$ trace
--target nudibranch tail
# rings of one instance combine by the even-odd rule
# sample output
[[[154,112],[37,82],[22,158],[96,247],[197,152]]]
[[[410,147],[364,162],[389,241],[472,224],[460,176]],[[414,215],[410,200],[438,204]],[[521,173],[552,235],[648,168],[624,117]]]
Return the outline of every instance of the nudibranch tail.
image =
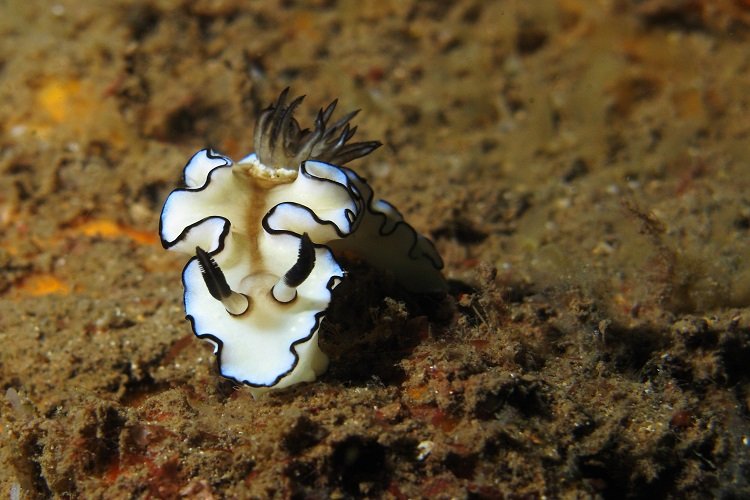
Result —
[[[272,288],[272,296],[279,302],[284,303],[288,303],[295,299],[297,294],[296,289],[308,278],[314,267],[315,263],[315,248],[306,231],[301,237],[297,261]]]
[[[201,273],[207,288],[212,297],[221,302],[229,313],[236,316],[244,314],[250,306],[250,302],[248,297],[232,290],[228,284],[224,275],[221,269],[214,259],[205,251],[199,247],[196,247],[196,255]]]

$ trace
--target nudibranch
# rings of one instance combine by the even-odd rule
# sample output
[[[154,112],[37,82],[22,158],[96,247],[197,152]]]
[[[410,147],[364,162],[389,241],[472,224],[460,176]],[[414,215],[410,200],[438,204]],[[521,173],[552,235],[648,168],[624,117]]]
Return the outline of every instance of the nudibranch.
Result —
[[[329,361],[318,345],[319,328],[335,287],[345,275],[336,257],[345,252],[361,257],[377,269],[392,274],[400,285],[412,292],[444,292],[447,287],[440,270],[444,264],[432,242],[415,231],[391,204],[374,198],[368,182],[343,164],[368,154],[382,145],[376,141],[349,143],[357,128],[349,125],[357,110],[330,123],[337,101],[319,111],[312,130],[302,129],[293,114],[304,97],[298,97],[287,104],[288,88],[258,118],[254,135],[255,152],[236,162],[207,148],[196,153],[183,169],[184,187],[175,189],[166,200],[160,217],[160,235],[163,248],[191,255],[182,273],[185,312],[196,336],[213,344],[221,375],[248,386],[254,396],[302,382],[312,381],[326,370]]]

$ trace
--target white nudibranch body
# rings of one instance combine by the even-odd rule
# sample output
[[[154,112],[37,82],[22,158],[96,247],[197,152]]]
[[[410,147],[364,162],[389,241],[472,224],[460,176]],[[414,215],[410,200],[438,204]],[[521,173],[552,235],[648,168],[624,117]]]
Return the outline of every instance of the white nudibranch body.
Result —
[[[416,232],[389,203],[374,199],[372,190],[363,178],[342,164],[369,153],[381,145],[377,142],[347,143],[357,129],[348,125],[356,111],[328,124],[337,101],[319,112],[313,130],[301,129],[293,114],[302,97],[286,105],[287,88],[275,103],[260,114],[255,133],[256,152],[237,162],[210,150],[201,150],[192,157],[184,169],[184,188],[175,189],[165,201],[160,220],[160,236],[164,248],[192,255],[183,272],[185,312],[197,337],[213,343],[221,375],[249,386],[254,397],[298,383],[312,381],[327,369],[328,359],[318,346],[318,332],[333,289],[345,275],[335,256],[341,252],[351,252],[364,258],[374,267],[393,274],[402,287],[414,292],[445,292],[447,285],[441,274],[442,261],[432,242]]]

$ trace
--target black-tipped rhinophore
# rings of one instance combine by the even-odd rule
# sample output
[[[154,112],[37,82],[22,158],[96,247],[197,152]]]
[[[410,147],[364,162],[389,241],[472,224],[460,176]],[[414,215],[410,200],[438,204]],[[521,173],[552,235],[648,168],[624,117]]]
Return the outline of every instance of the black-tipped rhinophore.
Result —
[[[313,269],[316,259],[314,246],[307,233],[303,233],[301,238],[297,261],[282,278],[284,284],[291,288],[295,288],[302,284],[309,276]]]
[[[317,160],[340,165],[371,153],[382,144],[378,141],[369,141],[346,144],[356,132],[357,127],[351,127],[349,122],[360,110],[348,113],[329,126],[329,121],[337,104],[337,99],[330,103],[324,110],[320,109],[315,120],[314,129],[302,129],[293,114],[305,96],[299,96],[286,106],[286,101],[289,91],[288,87],[281,92],[276,102],[260,113],[256,125],[254,136],[254,145],[259,162],[271,167],[295,167],[305,160]]]
[[[203,278],[205,282],[209,292],[215,299],[220,301],[231,296],[233,292],[228,284],[224,275],[216,261],[205,251],[199,247],[196,247],[196,254],[201,272]]]

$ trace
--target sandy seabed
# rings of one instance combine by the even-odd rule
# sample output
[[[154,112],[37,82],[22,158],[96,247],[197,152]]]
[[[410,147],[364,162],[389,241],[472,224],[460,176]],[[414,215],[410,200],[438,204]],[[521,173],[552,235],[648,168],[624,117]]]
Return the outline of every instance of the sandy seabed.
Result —
[[[743,0],[370,1],[252,2],[221,0],[130,2],[44,2],[7,0],[0,4],[0,492],[7,498],[629,498],[748,498],[750,490],[750,2]],[[180,273],[185,259],[162,249],[156,234],[161,206],[193,152],[208,145],[236,159],[251,151],[254,117],[285,87],[308,96],[296,115],[303,124],[335,97],[343,110],[360,108],[358,138],[383,140],[385,147],[351,164],[418,229],[432,238],[444,258],[452,291],[442,299],[410,295],[354,259],[321,329],[321,346],[331,357],[331,369],[318,380],[258,400],[219,376],[210,346],[195,339],[183,315]]]

